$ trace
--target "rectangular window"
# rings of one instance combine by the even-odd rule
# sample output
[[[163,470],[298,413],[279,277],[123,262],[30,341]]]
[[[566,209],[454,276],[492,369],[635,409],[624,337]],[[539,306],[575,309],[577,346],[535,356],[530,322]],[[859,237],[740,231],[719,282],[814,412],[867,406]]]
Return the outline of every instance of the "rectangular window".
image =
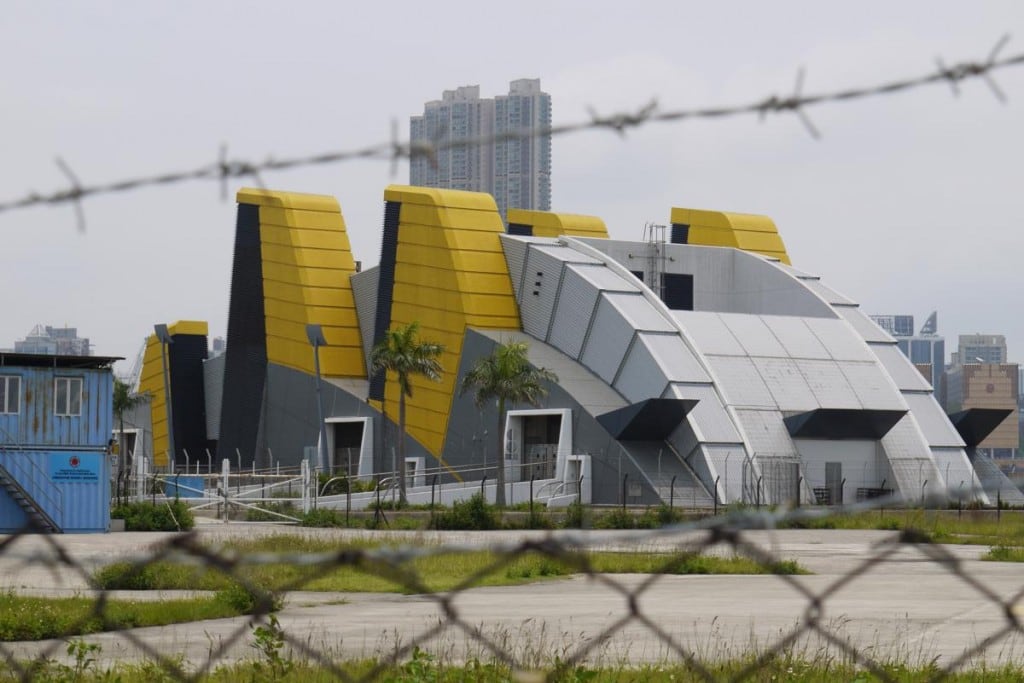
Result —
[[[62,416],[76,416],[81,415],[82,379],[73,377],[56,377],[55,382],[55,415]]]
[[[18,414],[20,411],[20,376],[0,376],[0,414]]]

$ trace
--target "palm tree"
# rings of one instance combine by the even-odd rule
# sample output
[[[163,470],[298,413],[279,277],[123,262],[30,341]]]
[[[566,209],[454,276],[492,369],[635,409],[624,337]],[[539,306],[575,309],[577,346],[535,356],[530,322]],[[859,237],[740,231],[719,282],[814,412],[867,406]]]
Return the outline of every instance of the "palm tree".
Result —
[[[113,411],[118,418],[120,434],[120,444],[118,462],[118,471],[117,476],[118,488],[116,495],[120,498],[123,478],[129,469],[128,459],[129,455],[125,437],[124,417],[125,413],[132,410],[145,399],[145,395],[133,394],[130,385],[115,376],[113,395]]]
[[[528,346],[526,342],[498,343],[489,356],[480,358],[461,381],[460,395],[473,389],[476,406],[482,409],[491,399],[497,399],[498,425],[495,431],[497,446],[497,482],[496,505],[505,506],[505,473],[503,449],[506,403],[525,402],[537,407],[548,392],[542,382],[558,382],[557,374],[545,368],[538,369],[531,366],[527,358]]]
[[[442,369],[438,358],[445,349],[441,344],[423,341],[418,338],[419,323],[415,321],[404,326],[388,331],[384,339],[373,348],[371,355],[371,369],[374,374],[380,371],[395,372],[400,390],[399,403],[399,433],[398,453],[400,504],[406,504],[406,465],[404,455],[405,431],[405,412],[406,398],[413,395],[412,385],[410,379],[412,375],[421,375],[433,381],[439,381]]]

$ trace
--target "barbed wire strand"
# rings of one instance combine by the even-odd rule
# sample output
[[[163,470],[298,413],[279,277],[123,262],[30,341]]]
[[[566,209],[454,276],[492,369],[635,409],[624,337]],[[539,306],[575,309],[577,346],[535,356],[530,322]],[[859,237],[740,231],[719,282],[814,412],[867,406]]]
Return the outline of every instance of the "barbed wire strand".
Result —
[[[587,130],[609,130],[623,137],[628,131],[656,122],[668,123],[699,119],[712,120],[754,114],[762,121],[770,114],[794,114],[814,139],[820,139],[821,133],[807,115],[805,108],[828,103],[840,103],[895,94],[943,82],[949,84],[955,96],[960,96],[960,83],[975,78],[982,78],[999,102],[1005,103],[1008,98],[993,77],[994,71],[1024,65],[1024,52],[1000,59],[1000,54],[1009,41],[1009,34],[1000,38],[982,61],[965,61],[946,67],[941,58],[936,59],[936,69],[924,75],[885,82],[870,86],[806,95],[802,93],[805,69],[798,70],[793,94],[786,96],[773,95],[741,105],[660,111],[655,99],[634,110],[602,116],[590,107],[588,119],[577,122],[456,139],[448,138],[444,130],[435,131],[431,139],[408,141],[400,140],[398,120],[391,121],[390,140],[358,149],[326,152],[311,155],[277,159],[270,156],[261,163],[228,158],[227,145],[221,145],[215,162],[190,169],[134,177],[106,183],[83,184],[64,160],[58,158],[57,165],[70,182],[68,187],[46,194],[31,192],[21,198],[0,202],[0,213],[42,205],[74,203],[79,231],[85,228],[82,200],[91,196],[132,191],[147,187],[210,179],[219,181],[221,198],[227,200],[227,180],[247,176],[263,189],[261,173],[358,160],[381,159],[390,161],[393,176],[401,159],[423,159],[436,166],[439,152],[548,136],[559,136]]]

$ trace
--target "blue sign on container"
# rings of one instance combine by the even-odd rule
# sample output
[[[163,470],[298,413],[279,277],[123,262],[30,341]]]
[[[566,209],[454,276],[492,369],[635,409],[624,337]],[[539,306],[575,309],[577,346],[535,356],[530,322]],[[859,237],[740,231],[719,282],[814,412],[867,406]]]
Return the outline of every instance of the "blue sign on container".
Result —
[[[69,453],[65,454],[52,454],[48,461],[49,469],[49,477],[52,482],[92,483],[99,482],[102,468],[102,454],[90,453]]]
[[[168,497],[191,498],[201,498],[204,494],[204,478],[201,476],[177,476],[166,480],[165,485],[165,495]]]

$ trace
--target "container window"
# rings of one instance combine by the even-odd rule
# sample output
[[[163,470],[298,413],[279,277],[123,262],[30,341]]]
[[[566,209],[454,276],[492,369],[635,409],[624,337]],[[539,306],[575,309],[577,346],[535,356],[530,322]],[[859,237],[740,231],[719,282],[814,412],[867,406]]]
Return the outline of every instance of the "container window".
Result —
[[[0,414],[18,414],[20,411],[20,376],[9,376],[0,376]]]
[[[55,382],[55,414],[59,416],[81,416],[82,379],[74,377],[56,377]]]

